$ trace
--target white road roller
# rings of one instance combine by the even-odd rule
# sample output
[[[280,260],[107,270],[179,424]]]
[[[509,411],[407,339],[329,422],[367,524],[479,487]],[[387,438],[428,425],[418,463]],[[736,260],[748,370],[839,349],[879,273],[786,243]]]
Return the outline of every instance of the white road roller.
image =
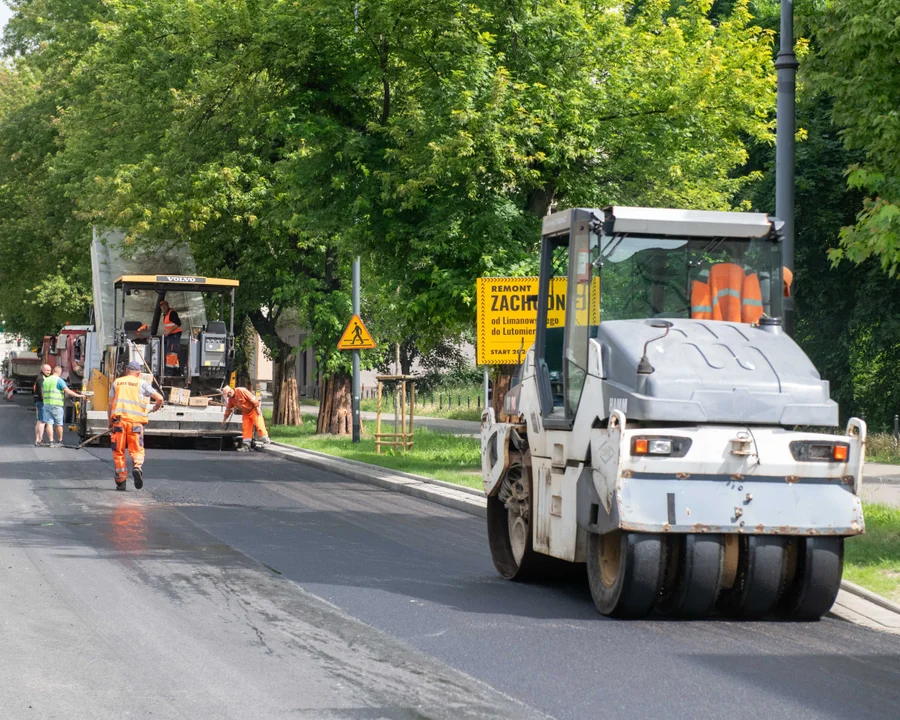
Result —
[[[489,408],[482,419],[482,454],[489,540],[494,563],[504,579],[521,580],[541,575],[551,558],[586,564],[591,593],[601,614],[637,618],[654,610],[677,617],[702,617],[715,609],[739,618],[758,618],[776,612],[795,619],[816,619],[831,609],[842,575],[844,538],[865,532],[860,492],[866,437],[865,422],[852,417],[841,435],[800,430],[838,426],[838,408],[813,364],[782,328],[781,316],[787,287],[781,263],[780,221],[762,214],[612,207],[561,211],[544,218],[535,344],[525,349],[500,423]],[[553,278],[567,278],[565,324],[548,323],[548,292]]]

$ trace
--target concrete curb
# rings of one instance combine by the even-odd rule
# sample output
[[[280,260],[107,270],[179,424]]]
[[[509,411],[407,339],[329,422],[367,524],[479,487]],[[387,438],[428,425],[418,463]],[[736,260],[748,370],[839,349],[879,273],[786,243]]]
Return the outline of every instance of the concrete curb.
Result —
[[[304,449],[281,443],[274,442],[264,448],[265,452],[286,460],[304,464],[389,490],[402,493],[480,517],[486,517],[486,499],[481,491],[449,483]],[[900,634],[900,605],[867,590],[845,579],[841,584],[841,592],[832,610],[829,614],[840,619],[877,630]]]
[[[416,497],[480,517],[486,517],[486,500],[482,492],[478,490],[412,474],[393,470],[295,447],[287,444],[274,442],[264,448],[264,452],[289,461],[305,464],[362,482]]]
[[[900,616],[900,604],[895,603],[890,600],[868,590],[849,581],[842,580],[841,585],[841,589],[877,605]]]

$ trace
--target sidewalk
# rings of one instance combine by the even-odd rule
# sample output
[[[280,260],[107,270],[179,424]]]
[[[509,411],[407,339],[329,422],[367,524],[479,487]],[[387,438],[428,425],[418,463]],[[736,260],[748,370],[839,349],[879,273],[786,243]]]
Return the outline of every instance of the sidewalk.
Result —
[[[861,491],[861,497],[866,502],[876,502],[900,508],[900,465],[895,465],[872,463],[867,463],[864,468],[864,479]]]

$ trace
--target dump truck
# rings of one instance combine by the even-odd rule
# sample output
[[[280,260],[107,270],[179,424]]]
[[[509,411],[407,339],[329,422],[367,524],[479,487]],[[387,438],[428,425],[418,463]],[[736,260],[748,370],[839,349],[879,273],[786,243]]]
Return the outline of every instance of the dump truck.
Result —
[[[85,333],[82,350],[84,386],[92,400],[79,406],[77,429],[83,441],[107,429],[107,410],[112,382],[123,375],[130,361],[141,362],[145,378],[167,399],[164,408],[153,414],[145,431],[147,437],[234,439],[241,438],[240,418],[233,417],[223,426],[223,407],[209,404],[221,400],[220,389],[230,381],[234,364],[234,313],[235,293],[240,284],[235,280],[197,276],[191,254],[184,246],[123,252],[123,234],[95,232],[92,245],[93,309],[94,325]],[[163,299],[179,314],[182,333],[175,347],[167,346],[160,309]]]
[[[699,618],[715,611],[739,618],[759,618],[775,612],[792,619],[818,619],[831,608],[841,583],[844,539],[865,532],[860,493],[866,441],[866,423],[851,417],[840,433],[838,406],[830,398],[828,384],[783,327],[784,295],[789,289],[781,258],[781,222],[765,214],[623,207],[558,211],[543,219],[535,342],[524,354],[498,418],[490,407],[482,416],[482,464],[490,549],[497,571],[509,581],[548,575],[559,562],[585,563],[593,602],[603,615],[641,618],[654,610],[674,617]],[[552,279],[566,278],[565,322],[548,327],[549,287]],[[836,428],[833,433],[812,432],[806,428]]]
[[[94,328],[89,325],[65,325],[55,337],[54,345],[58,363],[62,368],[62,376],[73,389],[78,390],[83,385],[87,351],[88,349],[88,335]]]
[[[14,393],[20,393],[31,392],[35,380],[40,373],[41,359],[35,352],[17,350],[9,352],[9,378],[13,383]]]

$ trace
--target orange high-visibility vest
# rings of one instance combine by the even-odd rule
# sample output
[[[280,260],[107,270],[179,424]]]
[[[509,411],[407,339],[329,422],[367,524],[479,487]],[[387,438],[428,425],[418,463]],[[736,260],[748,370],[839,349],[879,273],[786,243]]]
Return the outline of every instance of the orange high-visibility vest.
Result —
[[[763,307],[760,283],[757,274],[751,273],[744,279],[742,298],[742,322],[751,324],[757,322],[763,313]]]
[[[691,295],[691,319],[709,320],[713,319],[710,291],[708,284],[701,281],[693,281]]]
[[[163,321],[164,325],[164,335],[168,336],[169,335],[177,332],[181,332],[182,328],[174,323],[170,321],[170,316],[172,311],[171,307],[166,314]]]
[[[148,420],[148,414],[145,400],[141,395],[141,389],[142,381],[140,377],[127,376],[116,379],[114,383],[114,395],[111,406],[111,417],[119,416],[136,424],[146,424]]]
[[[745,276],[744,271],[740,266],[732,263],[719,263],[712,266],[709,273],[709,283],[713,312],[713,319],[734,322],[741,322],[742,309],[741,300]]]

